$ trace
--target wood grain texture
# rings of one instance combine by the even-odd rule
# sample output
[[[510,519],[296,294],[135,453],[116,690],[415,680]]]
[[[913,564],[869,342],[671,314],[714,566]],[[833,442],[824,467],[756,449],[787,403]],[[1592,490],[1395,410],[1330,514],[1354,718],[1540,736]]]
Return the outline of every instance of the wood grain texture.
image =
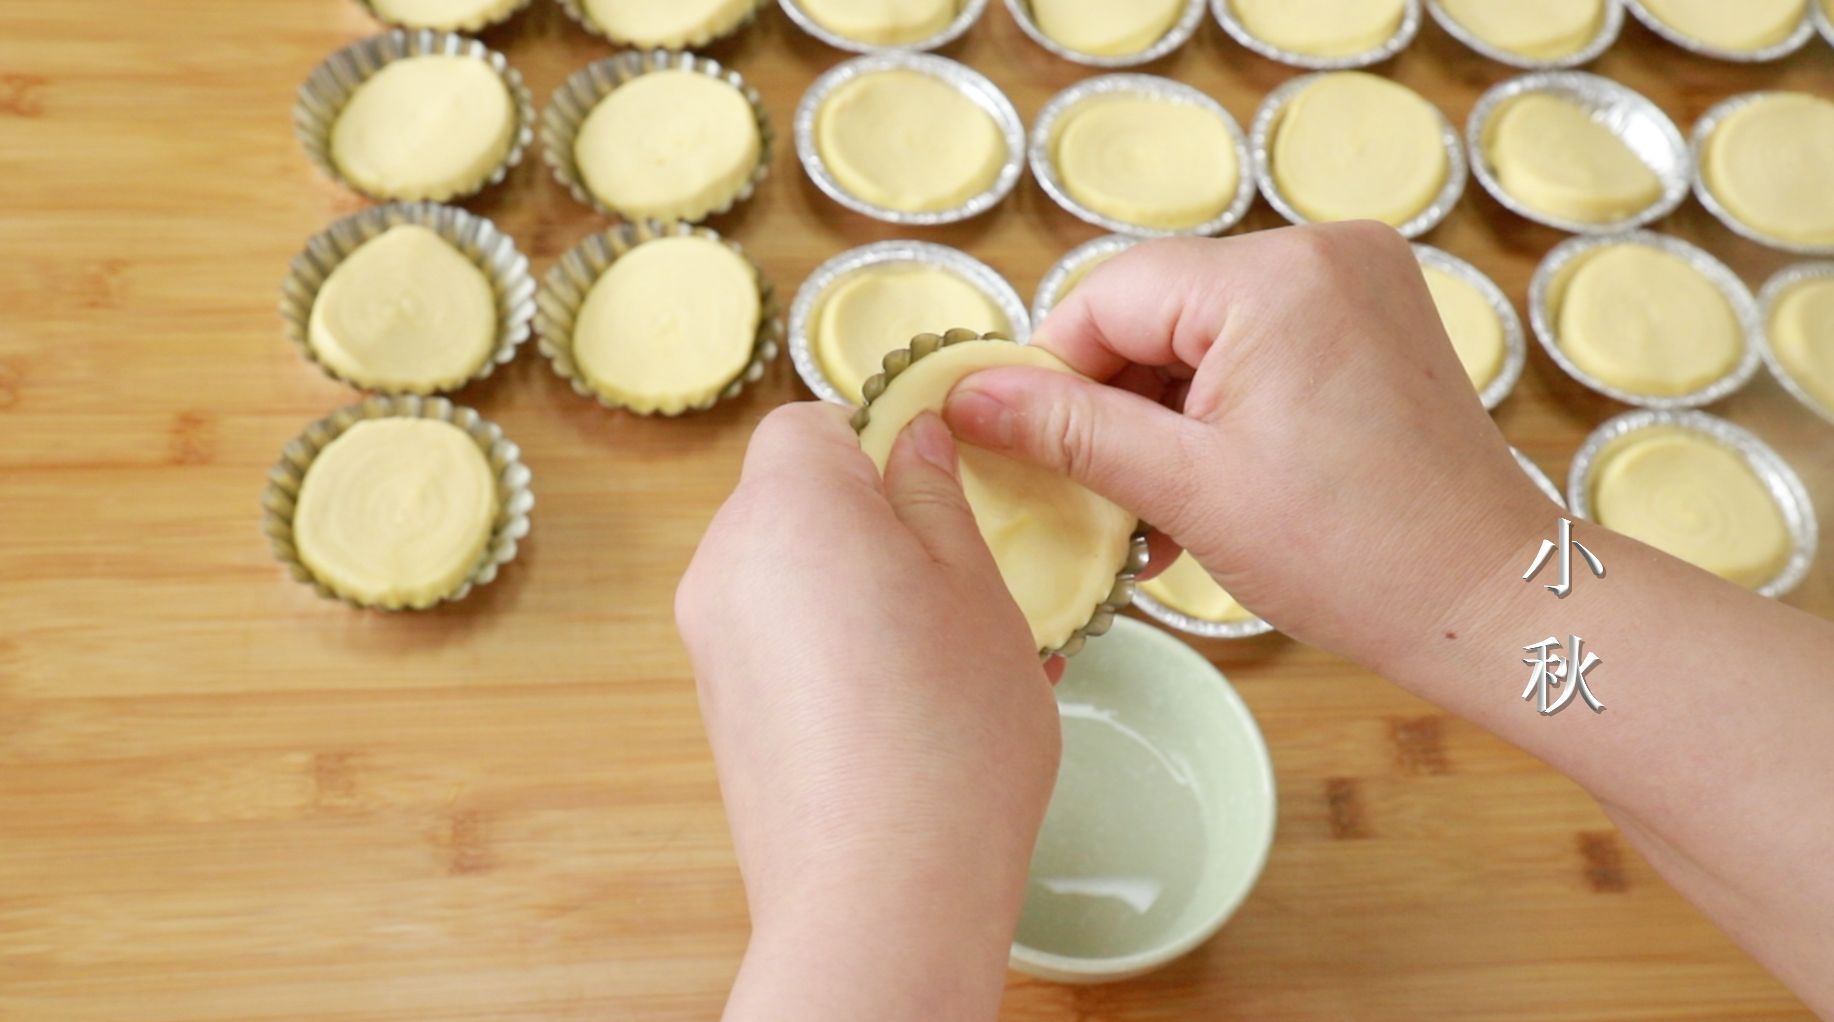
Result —
[[[532,538],[506,576],[460,605],[410,617],[354,613],[286,580],[257,530],[263,471],[300,426],[354,397],[303,362],[282,338],[273,305],[286,263],[309,235],[362,203],[312,171],[290,134],[293,89],[325,53],[376,28],[348,1],[67,0],[0,5],[0,680],[0,1018],[11,1020],[567,1020],[711,1018],[746,941],[746,914],[669,599],[698,534],[732,480],[749,429],[771,406],[806,395],[785,362],[742,400],[687,421],[649,421],[610,413],[571,394],[534,352],[462,395],[522,443],[539,497]],[[1269,735],[1283,793],[1278,840],[1262,885],[1219,939],[1161,974],[1111,988],[1075,989],[1013,979],[1008,1019],[1800,1020],[1808,1013],[1655,877],[1581,792],[1533,760],[1336,659],[1276,637],[1201,647],[1233,677]],[[912,235],[966,247],[1029,291],[1061,252],[1096,233],[1056,209],[1031,181],[992,215],[947,230],[899,231],[846,213],[807,183],[785,143],[758,198],[715,224],[753,250],[787,296],[824,257],[867,240]],[[1693,59],[1634,25],[1597,68],[1651,95],[1684,126],[1720,97],[1764,86],[1834,94],[1834,53],[1823,42],[1774,67],[1738,67]],[[1538,355],[1498,420],[1513,441],[1559,478],[1583,434],[1614,412]],[[540,269],[603,222],[571,201],[533,152],[505,185],[469,205],[513,233]],[[1429,240],[1481,265],[1520,302],[1536,260],[1559,239],[1474,193]],[[710,50],[758,83],[781,132],[806,84],[842,56],[804,38],[773,8],[747,33]],[[997,8],[949,53],[990,73],[1029,119],[1056,90],[1089,73],[1043,53]],[[1806,474],[1824,512],[1834,508],[1834,435],[1764,379],[1723,409],[1776,444]],[[1248,54],[1208,23],[1189,47],[1153,68],[1205,88],[1245,122],[1266,90],[1295,73]],[[610,52],[543,1],[491,34],[543,99],[571,70]],[[1462,120],[1479,92],[1510,72],[1473,57],[1430,25],[1390,70]],[[1733,237],[1691,202],[1663,226],[1723,255],[1754,284],[1785,260]],[[1826,552],[1792,603],[1834,617],[1834,556]],[[1263,204],[1247,227],[1278,223]]]

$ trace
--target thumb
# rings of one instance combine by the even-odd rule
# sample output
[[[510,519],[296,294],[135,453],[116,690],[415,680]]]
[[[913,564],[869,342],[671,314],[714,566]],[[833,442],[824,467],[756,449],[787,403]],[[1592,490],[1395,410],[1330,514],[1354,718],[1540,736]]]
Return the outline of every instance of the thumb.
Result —
[[[935,412],[924,411],[913,419],[894,443],[884,473],[886,493],[895,514],[912,532],[934,560],[951,567],[996,570],[962,487],[955,439]]]

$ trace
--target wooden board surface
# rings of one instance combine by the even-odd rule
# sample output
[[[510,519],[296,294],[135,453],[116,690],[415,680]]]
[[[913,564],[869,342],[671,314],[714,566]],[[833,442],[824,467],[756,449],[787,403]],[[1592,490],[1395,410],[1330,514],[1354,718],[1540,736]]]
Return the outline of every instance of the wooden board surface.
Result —
[[[773,405],[807,396],[784,361],[747,398],[695,419],[656,422],[612,414],[569,393],[530,346],[508,370],[462,394],[521,442],[539,494],[532,537],[506,576],[459,605],[409,617],[355,613],[287,580],[269,558],[256,513],[265,469],[301,425],[352,399],[283,341],[273,305],[287,261],[310,234],[363,204],[313,172],[290,134],[293,89],[322,56],[376,27],[344,0],[61,1],[0,8],[0,1020],[561,1020],[712,1017],[747,939],[744,905],[669,603],[675,580],[734,472],[749,429]],[[1582,793],[1533,760],[1332,657],[1276,638],[1201,646],[1233,678],[1268,733],[1282,797],[1278,839],[1263,883],[1219,939],[1161,974],[1115,987],[1073,990],[1014,977],[1004,1011],[1009,1019],[1803,1020],[1806,1011],[1655,877]],[[814,190],[784,143],[757,199],[716,223],[755,252],[786,295],[825,257],[868,240],[910,235],[962,246],[1001,269],[1027,295],[1061,252],[1096,233],[1055,208],[1029,179],[996,213],[953,228],[903,232],[848,214]],[[1597,68],[1649,94],[1685,127],[1718,98],[1765,86],[1834,94],[1834,52],[1821,40],[1778,66],[1740,67],[1694,59],[1633,24]],[[1511,440],[1559,478],[1584,433],[1616,410],[1566,380],[1540,353],[1498,418]],[[603,222],[570,200],[532,151],[506,185],[467,205],[498,220],[542,269]],[[758,83],[781,132],[806,84],[842,56],[804,37],[773,8],[747,33],[710,50]],[[1559,236],[1510,216],[1475,190],[1430,241],[1478,263],[1521,302],[1534,264]],[[990,73],[1029,119],[1053,92],[1089,73],[1041,52],[997,6],[951,54]],[[1834,435],[1765,379],[1723,406],[1797,463],[1825,511],[1834,508]],[[1249,54],[1208,22],[1191,45],[1154,68],[1212,92],[1244,123],[1265,91],[1296,73]],[[610,52],[543,1],[491,34],[543,100],[569,71]],[[1508,76],[1431,27],[1389,70],[1462,120],[1481,89]],[[1736,239],[1691,202],[1663,226],[1721,253],[1754,284],[1785,260]],[[1825,552],[1792,603],[1834,617],[1834,555]],[[1247,227],[1278,224],[1260,204]]]

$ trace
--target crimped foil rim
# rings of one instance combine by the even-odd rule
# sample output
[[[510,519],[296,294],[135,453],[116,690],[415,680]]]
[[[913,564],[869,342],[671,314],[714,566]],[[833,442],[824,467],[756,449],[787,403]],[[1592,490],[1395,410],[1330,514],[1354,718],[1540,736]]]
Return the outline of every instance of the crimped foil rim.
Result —
[[[735,88],[751,107],[760,137],[760,152],[750,176],[732,196],[689,221],[695,223],[724,214],[753,197],[768,174],[776,137],[760,94],[739,72],[709,58],[682,51],[657,49],[644,51],[631,51],[598,60],[573,73],[555,90],[541,115],[540,133],[544,158],[554,178],[579,202],[608,218],[630,220],[646,219],[610,206],[588,188],[575,158],[575,144],[584,121],[602,100],[617,88],[638,77],[663,70],[680,70],[703,74]]]
[[[730,26],[719,31],[699,33],[664,49],[691,50],[698,49],[718,40],[742,32],[755,21],[760,10],[768,4],[770,0],[752,0],[749,10]],[[556,0],[557,4],[569,18],[589,34],[618,46],[634,46],[631,41],[613,37],[600,26],[584,8],[579,0]]]
[[[1251,132],[1251,142],[1256,176],[1259,180],[1261,193],[1284,218],[1295,224],[1307,224],[1312,222],[1291,203],[1280,188],[1274,176],[1271,155],[1274,133],[1290,102],[1301,92],[1327,75],[1343,71],[1315,72],[1289,80],[1269,93],[1257,111]],[[1396,228],[1405,238],[1415,239],[1437,227],[1453,210],[1462,196],[1468,180],[1468,162],[1464,144],[1457,129],[1441,109],[1427,97],[1409,88],[1435,111],[1440,121],[1442,141],[1448,160],[1446,181],[1433,201],[1416,216]]]
[[[1651,427],[1669,426],[1696,431],[1734,450],[1760,478],[1783,514],[1790,531],[1793,546],[1791,558],[1772,580],[1755,590],[1759,595],[1776,598],[1787,594],[1805,579],[1812,566],[1818,544],[1819,529],[1813,502],[1801,478],[1782,456],[1754,434],[1720,417],[1696,410],[1643,409],[1623,413],[1603,423],[1586,439],[1575,456],[1568,478],[1569,508],[1575,516],[1592,521],[1591,476],[1598,457],[1624,436]]]
[[[891,50],[853,58],[832,68],[816,79],[798,103],[793,124],[794,145],[805,172],[819,189],[846,208],[884,222],[908,226],[933,226],[966,220],[992,209],[1010,194],[1023,174],[1025,154],[1025,129],[1016,109],[1002,90],[988,78],[964,64],[931,54]],[[992,118],[1007,145],[1007,155],[995,179],[987,188],[950,209],[916,212],[897,210],[871,203],[849,192],[831,173],[822,157],[814,134],[821,105],[839,88],[861,76],[892,70],[904,70],[929,75],[953,87]]]
[[[1797,255],[1816,257],[1834,256],[1834,243],[1817,245],[1794,242],[1771,235],[1743,221],[1724,205],[1708,183],[1705,169],[1707,148],[1714,133],[1727,117],[1752,104],[1773,97],[1787,95],[1802,95],[1821,98],[1799,90],[1761,90],[1733,96],[1711,107],[1695,124],[1689,142],[1692,188],[1701,205],[1732,232],[1761,245]],[[1820,0],[1809,0],[1820,11]]]
[[[1584,47],[1568,55],[1554,58],[1534,58],[1500,48],[1485,40],[1459,21],[1443,7],[1443,0],[1425,0],[1428,12],[1446,33],[1479,55],[1506,65],[1527,70],[1551,70],[1576,68],[1596,60],[1612,47],[1620,36],[1626,13],[1620,0],[1603,0],[1603,14],[1598,31]]]
[[[873,44],[854,39],[833,31],[822,25],[803,9],[798,0],[779,0],[779,5],[787,17],[807,34],[832,47],[849,52],[864,54],[899,51],[931,51],[951,43],[966,33],[981,17],[987,6],[989,0],[966,0],[960,4],[955,18],[941,31],[927,38],[904,44]]]
[[[518,250],[513,239],[488,219],[459,208],[435,203],[395,203],[369,208],[340,219],[312,237],[292,261],[282,287],[279,308],[287,335],[304,357],[331,378],[360,390],[384,393],[447,393],[489,377],[498,366],[508,364],[529,336],[535,309],[536,286],[526,256]],[[349,378],[321,360],[310,344],[310,319],[317,297],[332,273],[360,247],[392,227],[411,223],[427,227],[477,265],[489,279],[496,308],[496,348],[468,378],[450,386],[395,390],[371,386]]]
[[[420,197],[421,201],[447,202],[468,197],[501,183],[520,162],[534,135],[535,114],[532,98],[519,72],[498,52],[473,39],[451,32],[397,29],[352,43],[327,56],[298,87],[293,114],[295,133],[311,162],[332,180],[376,201],[394,201],[400,197],[369,192],[348,179],[330,158],[330,134],[339,114],[358,88],[384,66],[407,57],[429,55],[463,56],[481,60],[498,75],[511,95],[517,123],[508,149],[493,171],[474,185],[444,194]]]
[[[1500,405],[1515,389],[1525,368],[1527,355],[1526,333],[1520,316],[1509,297],[1494,280],[1473,264],[1436,247],[1416,242],[1412,247],[1418,262],[1457,277],[1473,286],[1486,300],[1501,323],[1504,335],[1505,355],[1496,377],[1480,391],[1480,398],[1486,410],[1491,411]]]
[[[1630,12],[1651,31],[1672,44],[1701,56],[1735,63],[1761,63],[1775,61],[1788,56],[1803,46],[1814,33],[1814,25],[1809,12],[1805,10],[1801,23],[1784,39],[1768,47],[1753,51],[1731,50],[1703,43],[1688,36],[1665,22],[1639,0],[1622,0]],[[1813,7],[1817,0],[1809,0],[1809,6]]]
[[[869,244],[840,253],[820,265],[802,284],[792,302],[789,313],[788,348],[797,373],[815,395],[826,402],[849,408],[857,407],[826,376],[815,353],[810,329],[824,294],[840,280],[866,268],[887,264],[928,264],[951,270],[982,292],[1006,317],[1015,341],[1027,344],[1033,325],[1024,302],[1012,285],[996,270],[962,250],[927,242],[895,240]]]
[[[476,587],[490,583],[516,557],[519,541],[528,535],[535,498],[531,488],[532,474],[522,461],[519,446],[505,436],[502,429],[475,410],[439,397],[377,395],[340,409],[312,423],[284,447],[281,456],[270,470],[262,499],[264,533],[268,536],[274,556],[298,581],[312,586],[322,598],[337,600],[361,609],[423,610],[441,603],[460,601]],[[497,513],[487,545],[467,577],[455,591],[423,604],[367,604],[335,590],[311,572],[300,559],[293,537],[293,520],[298,492],[313,461],[330,443],[359,421],[396,417],[430,419],[447,422],[464,431],[477,445],[496,474]]]
[[[1381,44],[1362,53],[1331,57],[1306,54],[1281,48],[1254,35],[1236,16],[1229,0],[1210,0],[1210,6],[1215,18],[1224,30],[1242,46],[1266,58],[1310,71],[1333,71],[1365,68],[1393,58],[1408,47],[1417,35],[1422,21],[1421,0],[1405,0],[1402,19],[1393,34]]]
[[[1135,581],[1148,562],[1147,529],[1140,525],[1134,532],[1125,558],[1107,598],[1095,607],[1088,622],[1073,631],[1065,642],[1055,648],[1040,651],[1041,659],[1057,656],[1069,657],[1080,651],[1088,638],[1104,634],[1112,625],[1115,616],[1132,602],[1136,592]],[[986,340],[1012,341],[1004,336],[954,328],[944,334],[922,334],[913,339],[909,346],[889,353],[884,360],[884,371],[868,380],[864,388],[866,402],[853,413],[851,424],[856,433],[863,431],[870,421],[871,407],[895,378],[911,365],[943,348],[967,341]]]
[[[1063,297],[1060,293],[1067,280],[1080,269],[1096,259],[1116,256],[1139,244],[1142,239],[1136,236],[1116,233],[1102,236],[1076,246],[1059,259],[1044,276],[1035,294],[1031,315],[1033,324],[1042,324],[1050,312]]]
[[[1140,66],[1165,57],[1183,47],[1193,36],[1202,20],[1205,6],[1204,0],[1186,0],[1179,17],[1167,31],[1149,47],[1135,54],[1109,55],[1090,54],[1067,47],[1053,39],[1037,24],[1029,8],[1029,0],[1005,0],[1008,11],[1024,33],[1046,51],[1064,59],[1089,67],[1110,69]]]
[[[1834,407],[1822,403],[1801,383],[1775,352],[1771,337],[1771,327],[1777,306],[1787,292],[1799,284],[1817,278],[1834,279],[1834,262],[1807,262],[1787,267],[1775,274],[1763,285],[1758,297],[1762,329],[1757,336],[1761,358],[1773,377],[1796,399],[1827,422],[1834,425]]]
[[[1581,236],[1567,239],[1548,253],[1531,279],[1529,298],[1530,321],[1534,333],[1544,352],[1570,377],[1595,392],[1626,404],[1653,410],[1679,410],[1699,408],[1728,397],[1746,385],[1760,368],[1759,339],[1763,329],[1756,301],[1742,280],[1718,259],[1697,246],[1671,236],[1640,230],[1608,236]],[[1727,373],[1691,393],[1671,396],[1643,395],[1613,386],[1578,367],[1559,345],[1551,294],[1563,270],[1575,260],[1593,251],[1621,244],[1637,244],[1655,248],[1684,260],[1715,284],[1732,307],[1739,324],[1744,345],[1739,360]]]
[[[1563,508],[1567,508],[1567,501],[1565,496],[1549,474],[1521,451],[1512,445],[1509,449],[1517,463],[1541,492]]]
[[[1132,605],[1145,615],[1163,626],[1205,639],[1231,640],[1246,639],[1273,633],[1277,631],[1274,625],[1251,613],[1249,617],[1227,622],[1217,622],[1195,617],[1178,610],[1150,596],[1142,584],[1136,583]]]
[[[603,407],[639,415],[671,418],[707,409],[739,395],[747,386],[758,381],[779,352],[782,326],[774,288],[755,260],[736,242],[711,229],[678,221],[665,223],[652,220],[618,225],[586,237],[561,256],[548,270],[538,295],[534,325],[540,351],[547,357],[556,374],[567,381],[576,394],[596,400]],[[572,332],[579,310],[589,292],[611,265],[625,254],[644,243],[674,237],[699,237],[718,242],[743,258],[756,274],[760,298],[760,316],[750,361],[743,370],[712,398],[676,411],[638,411],[605,396],[587,380],[572,356]]]
[[[1219,102],[1194,87],[1163,76],[1135,73],[1116,73],[1089,78],[1059,91],[1042,109],[1029,136],[1027,151],[1032,173],[1048,196],[1059,206],[1081,220],[1114,233],[1144,238],[1188,235],[1217,236],[1239,223],[1254,201],[1259,167],[1250,154],[1248,139],[1239,123]],[[1189,228],[1174,229],[1153,228],[1114,218],[1084,205],[1069,192],[1056,167],[1054,142],[1059,122],[1067,113],[1094,96],[1131,93],[1198,107],[1219,116],[1233,142],[1238,168],[1237,192],[1226,209],[1210,220]]]
[[[531,4],[532,0],[512,0],[509,7],[491,16],[471,19],[443,30],[469,34],[474,34],[490,27],[507,22]],[[412,31],[424,27],[409,24],[385,16],[375,5],[375,0],[356,0],[366,13],[380,23],[396,28]]]
[[[1641,227],[1672,213],[1687,197],[1691,172],[1687,141],[1667,114],[1641,93],[1609,78],[1581,71],[1548,71],[1522,75],[1495,85],[1481,96],[1467,120],[1466,135],[1474,177],[1497,202],[1523,218],[1566,232],[1582,235],[1607,235]],[[1638,149],[1619,127],[1611,129],[1663,183],[1664,191],[1658,200],[1630,216],[1607,223],[1588,223],[1549,214],[1523,203],[1505,189],[1490,166],[1484,142],[1492,121],[1508,103],[1529,92],[1548,92],[1576,102],[1595,114],[1603,107],[1613,104],[1630,116],[1642,118],[1667,145],[1673,164],[1668,169],[1652,164],[1646,153]]]

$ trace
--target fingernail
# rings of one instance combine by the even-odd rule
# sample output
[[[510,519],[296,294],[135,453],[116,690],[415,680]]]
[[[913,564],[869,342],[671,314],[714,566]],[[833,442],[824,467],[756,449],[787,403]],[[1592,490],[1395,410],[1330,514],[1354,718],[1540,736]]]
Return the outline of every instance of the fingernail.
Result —
[[[957,454],[955,442],[946,425],[935,412],[926,411],[919,414],[907,428],[917,454],[924,460],[952,476],[956,473]]]
[[[959,386],[946,401],[945,414],[958,430],[980,446],[998,449],[1010,449],[1013,443],[1015,428],[1015,418],[1013,410],[999,399],[981,391]]]

